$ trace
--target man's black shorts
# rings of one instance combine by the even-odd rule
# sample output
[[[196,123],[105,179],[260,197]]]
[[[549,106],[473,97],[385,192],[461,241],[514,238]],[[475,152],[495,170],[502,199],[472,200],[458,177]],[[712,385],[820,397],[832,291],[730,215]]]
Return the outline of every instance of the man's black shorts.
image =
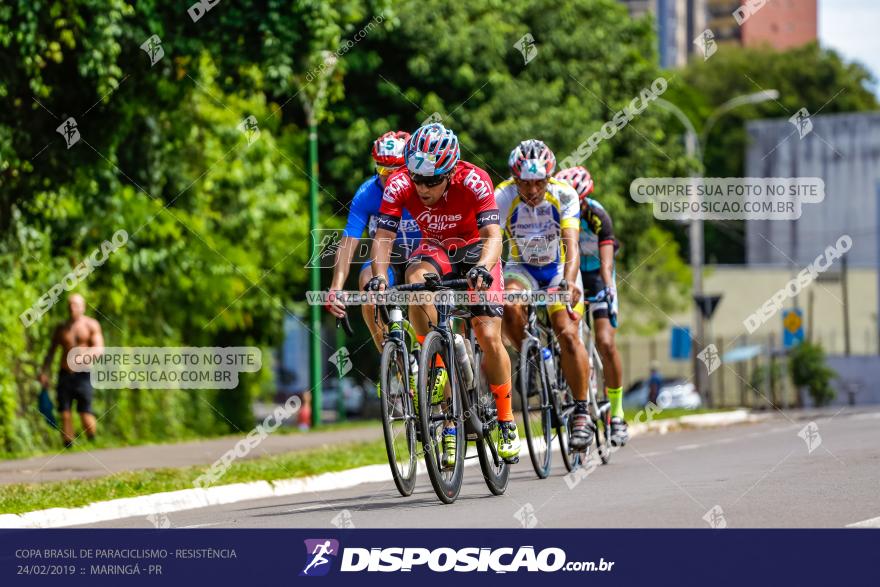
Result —
[[[58,408],[59,412],[70,411],[74,400],[77,404],[77,412],[82,413],[92,413],[91,404],[92,400],[93,390],[90,380],[90,374],[87,372],[69,372],[62,369],[59,374],[57,390],[57,398]]]

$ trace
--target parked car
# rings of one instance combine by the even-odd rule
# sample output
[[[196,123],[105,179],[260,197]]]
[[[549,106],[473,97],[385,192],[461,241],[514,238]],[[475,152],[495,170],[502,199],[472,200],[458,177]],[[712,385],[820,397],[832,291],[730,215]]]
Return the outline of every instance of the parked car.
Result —
[[[337,411],[340,399],[340,388],[342,393],[343,403],[347,416],[354,416],[361,415],[365,407],[366,395],[365,388],[350,377],[344,377],[342,378],[327,378],[324,382],[322,392],[322,406],[323,410]]]
[[[702,399],[692,383],[680,378],[663,378],[656,404],[663,409],[669,408],[698,409],[702,404]],[[642,408],[648,403],[649,395],[649,384],[647,379],[635,381],[624,394],[623,402],[624,408]]]

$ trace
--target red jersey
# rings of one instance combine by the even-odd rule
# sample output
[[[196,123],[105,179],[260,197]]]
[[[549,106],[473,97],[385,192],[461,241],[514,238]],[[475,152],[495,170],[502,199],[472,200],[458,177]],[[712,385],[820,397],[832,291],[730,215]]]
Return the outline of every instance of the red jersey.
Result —
[[[495,199],[492,181],[484,170],[468,162],[460,161],[451,175],[446,192],[434,206],[427,206],[421,201],[405,167],[393,173],[386,182],[377,226],[396,233],[404,207],[409,211],[421,230],[423,241],[427,239],[435,242],[445,249],[470,245],[480,240],[479,229],[487,225],[500,223],[500,215]]]

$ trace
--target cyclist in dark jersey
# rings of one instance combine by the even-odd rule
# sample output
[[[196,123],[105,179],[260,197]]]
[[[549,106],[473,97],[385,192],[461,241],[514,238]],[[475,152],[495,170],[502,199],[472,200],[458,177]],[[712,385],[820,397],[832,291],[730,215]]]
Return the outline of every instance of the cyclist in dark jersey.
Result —
[[[371,239],[375,235],[383,192],[387,178],[404,164],[403,153],[409,133],[389,131],[375,141],[372,150],[372,156],[376,164],[376,174],[362,183],[354,196],[337,254],[330,289],[331,293],[342,289],[359,241],[366,230]],[[420,241],[421,234],[415,221],[408,212],[404,212],[395,238],[390,265],[387,274],[389,284],[402,283],[407,260]],[[374,321],[374,307],[365,303],[361,308],[365,322],[370,330],[376,347],[381,351],[382,337],[382,326]],[[341,301],[333,299],[326,307],[334,316],[341,318],[345,316],[345,307]],[[369,260],[362,266],[359,277],[359,288],[363,291],[371,275],[370,264]]]
[[[425,273],[459,273],[465,275],[474,290],[488,291],[489,304],[471,307],[473,331],[484,353],[483,368],[496,401],[500,431],[498,452],[502,458],[513,460],[519,454],[520,444],[511,407],[511,370],[509,357],[502,342],[501,331],[504,284],[501,269],[502,234],[492,181],[484,170],[460,159],[458,140],[452,131],[437,123],[421,127],[410,138],[405,151],[406,168],[396,172],[388,180],[383,197],[379,224],[373,243],[373,277],[369,287],[380,291],[388,284],[385,275],[393,238],[404,210],[409,210],[422,232],[422,242],[413,255],[406,273],[407,283],[423,282]],[[429,320],[437,321],[435,307],[423,305],[410,308],[409,317],[418,335],[423,338],[429,330]],[[446,466],[455,455],[455,429],[444,431],[444,453]]]
[[[581,227],[579,239],[581,258],[581,272],[585,295],[593,318],[596,345],[602,360],[607,393],[611,406],[611,441],[614,446],[624,446],[629,438],[622,405],[622,364],[615,342],[615,332],[618,322],[618,308],[614,266],[614,256],[620,245],[614,235],[611,217],[600,203],[588,197],[593,191],[594,183],[590,173],[583,167],[579,166],[559,171],[556,178],[570,183],[578,193],[581,203]]]

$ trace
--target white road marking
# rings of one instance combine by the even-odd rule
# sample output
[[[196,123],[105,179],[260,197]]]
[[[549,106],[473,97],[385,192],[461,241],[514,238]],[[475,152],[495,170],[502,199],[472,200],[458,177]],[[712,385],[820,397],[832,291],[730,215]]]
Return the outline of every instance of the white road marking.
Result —
[[[682,445],[679,446],[674,450],[679,451],[692,450],[704,446],[701,444],[688,444],[686,445]]]
[[[179,527],[182,529],[189,529],[207,527],[219,525],[226,523],[227,522],[216,522],[212,523],[198,524]]]
[[[854,528],[880,528],[880,517],[873,518],[849,524],[845,527]]]

